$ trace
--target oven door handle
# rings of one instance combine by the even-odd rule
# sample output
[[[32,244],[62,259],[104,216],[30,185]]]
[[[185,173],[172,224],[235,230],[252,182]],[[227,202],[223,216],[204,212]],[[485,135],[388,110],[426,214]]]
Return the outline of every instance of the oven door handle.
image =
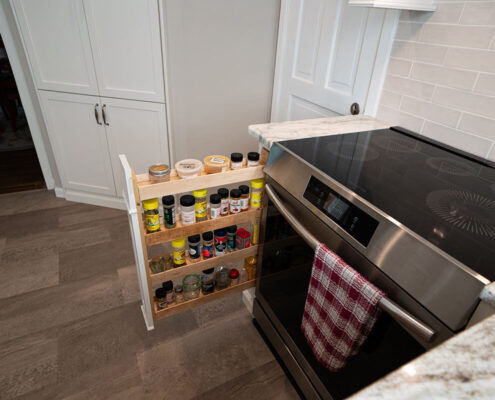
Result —
[[[397,322],[410,332],[425,341],[430,342],[436,333],[433,329],[412,315],[387,297],[383,297],[379,303],[379,307],[393,318]],[[311,248],[316,249],[320,242],[313,236],[285,206],[270,184],[265,184],[265,190],[268,196],[272,201],[277,209],[291,226]]]

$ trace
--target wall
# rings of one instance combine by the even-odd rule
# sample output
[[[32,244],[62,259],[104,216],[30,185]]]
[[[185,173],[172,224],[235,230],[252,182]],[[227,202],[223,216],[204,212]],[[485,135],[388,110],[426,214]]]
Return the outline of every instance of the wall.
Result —
[[[268,122],[270,115],[280,4],[280,0],[164,0],[165,34],[166,38],[171,138],[172,155],[175,161],[191,157],[200,159],[209,154],[229,154],[234,151],[246,152],[257,149],[257,142],[247,134],[247,125]]]
[[[435,13],[402,11],[381,99],[377,117],[405,127],[429,137],[485,158],[495,161],[495,1],[440,1]]]

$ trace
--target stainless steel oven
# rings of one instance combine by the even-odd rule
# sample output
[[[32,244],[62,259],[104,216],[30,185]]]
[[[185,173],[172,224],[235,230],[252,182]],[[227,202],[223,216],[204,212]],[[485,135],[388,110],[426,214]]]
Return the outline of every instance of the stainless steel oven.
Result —
[[[266,168],[266,195],[263,215],[262,246],[254,306],[254,317],[307,399],[338,399],[347,397],[377,380],[450,337],[465,326],[477,304],[477,296],[486,282],[467,268],[460,268],[450,257],[424,241],[397,221],[338,182],[325,171],[304,159],[289,146],[275,144],[272,148]],[[301,324],[316,242],[323,242],[370,281],[388,294],[388,302],[382,306],[383,312],[364,345],[340,372],[331,372],[320,365],[312,353],[301,331]],[[347,177],[356,174],[356,156],[348,164],[342,163],[335,168],[347,169]],[[310,143],[315,154],[321,153],[322,143]],[[366,165],[367,157],[359,157],[361,171]],[[453,298],[457,313],[448,302]],[[358,137],[353,145],[360,147]],[[461,283],[465,290],[457,291]],[[425,271],[431,275],[425,277]]]

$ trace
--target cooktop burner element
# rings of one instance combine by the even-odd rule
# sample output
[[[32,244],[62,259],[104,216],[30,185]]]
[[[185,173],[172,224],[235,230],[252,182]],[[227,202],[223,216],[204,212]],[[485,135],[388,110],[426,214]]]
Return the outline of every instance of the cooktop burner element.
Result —
[[[281,145],[333,180],[397,221],[438,248],[485,277],[491,281],[495,281],[495,195],[494,191],[495,169],[490,164],[472,157],[468,157],[397,128],[285,141]]]
[[[491,238],[495,238],[495,224],[491,222],[489,217],[495,213],[495,201],[475,193],[458,190],[450,190],[448,189],[435,191],[429,194],[426,199],[426,202],[432,211],[446,221],[461,229],[477,234],[486,236]]]
[[[431,167],[439,172],[459,176],[472,176],[476,175],[477,171],[474,167],[467,164],[461,161],[442,157],[431,157],[426,159],[426,163]]]

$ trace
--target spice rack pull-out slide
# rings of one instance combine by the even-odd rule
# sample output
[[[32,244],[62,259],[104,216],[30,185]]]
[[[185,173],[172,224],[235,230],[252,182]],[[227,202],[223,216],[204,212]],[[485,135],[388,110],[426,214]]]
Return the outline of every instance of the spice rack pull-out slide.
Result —
[[[207,174],[203,171],[196,177],[185,179],[178,177],[175,170],[171,170],[170,181],[156,183],[149,181],[148,174],[135,175],[125,155],[119,155],[123,170],[125,181],[123,196],[127,208],[142,302],[141,307],[144,319],[148,330],[153,330],[155,321],[181,312],[205,303],[255,286],[255,280],[249,280],[206,295],[201,294],[197,298],[168,306],[164,309],[158,310],[155,304],[153,287],[164,281],[178,278],[226,263],[241,260],[249,256],[258,255],[259,245],[253,245],[245,249],[234,251],[221,256],[191,262],[188,258],[187,263],[183,266],[162,272],[153,274],[149,267],[148,247],[153,245],[236,224],[260,221],[261,209],[252,208],[241,213],[225,216],[212,220],[207,220],[188,225],[182,225],[179,220],[175,228],[167,229],[162,226],[159,232],[146,233],[142,216],[141,201],[154,198],[188,192],[199,189],[234,184],[264,177],[263,166],[249,167],[213,174]]]

